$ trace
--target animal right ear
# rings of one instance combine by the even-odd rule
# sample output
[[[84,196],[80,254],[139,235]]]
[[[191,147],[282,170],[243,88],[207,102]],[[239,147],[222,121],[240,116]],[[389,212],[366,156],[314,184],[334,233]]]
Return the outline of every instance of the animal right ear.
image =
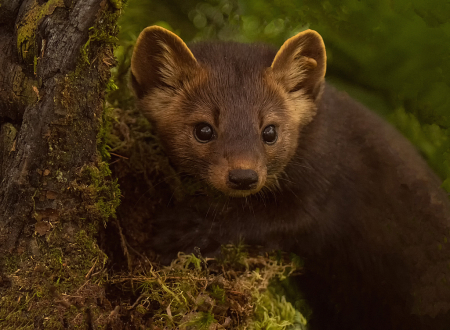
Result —
[[[180,88],[187,79],[195,73],[199,66],[194,56],[184,42],[175,34],[165,29],[158,26],[151,26],[143,30],[138,37],[133,53],[131,61],[131,76],[132,86],[138,98],[142,98],[156,88],[167,87],[174,89]]]
[[[289,39],[285,42],[277,53],[271,66],[272,72],[276,80],[290,93],[302,90],[316,100],[322,89],[326,68],[326,55],[325,46],[321,37],[316,31],[310,30],[306,30]]]

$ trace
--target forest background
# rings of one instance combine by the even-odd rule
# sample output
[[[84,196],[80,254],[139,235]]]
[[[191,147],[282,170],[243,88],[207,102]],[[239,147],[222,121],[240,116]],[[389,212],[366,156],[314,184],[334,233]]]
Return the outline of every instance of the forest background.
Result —
[[[131,50],[141,30],[147,26],[156,24],[175,32],[186,42],[202,40],[231,40],[243,42],[266,42],[278,47],[288,38],[308,28],[317,30],[324,39],[327,50],[327,81],[341,89],[386,118],[414,143],[443,181],[444,188],[450,192],[450,14],[450,3],[440,0],[371,0],[367,1],[349,0],[338,1],[292,0],[265,1],[261,0],[209,0],[200,2],[195,0],[129,0],[120,21],[121,31],[119,36],[120,44],[116,52],[120,63],[115,75],[128,68]],[[126,88],[126,79],[118,79],[119,88]]]

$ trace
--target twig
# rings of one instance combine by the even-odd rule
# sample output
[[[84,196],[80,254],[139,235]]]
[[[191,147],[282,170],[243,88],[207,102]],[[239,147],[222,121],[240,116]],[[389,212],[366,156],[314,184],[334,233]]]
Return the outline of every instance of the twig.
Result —
[[[85,278],[88,279],[90,278],[90,276],[94,269],[98,261],[98,259],[97,257],[94,264],[86,275]]]
[[[124,236],[118,219],[117,218],[115,222],[119,230],[119,234],[121,239],[121,245],[123,249],[124,255],[125,255],[127,259],[128,269],[131,274],[132,270],[132,262],[131,257],[128,251],[127,247],[128,245],[126,240]]]
[[[110,152],[110,154],[124,159],[129,159],[129,158],[112,152]]]
[[[133,309],[139,302],[144,296],[148,296],[144,294],[141,294],[137,299],[133,305],[127,308],[129,310]]]
[[[77,293],[88,283],[89,283],[90,280],[87,280],[80,288],[79,287],[75,293]]]
[[[126,243],[128,248],[133,252],[139,256],[143,259],[146,260],[146,259],[148,260],[145,256],[140,253],[135,249],[127,242]]]

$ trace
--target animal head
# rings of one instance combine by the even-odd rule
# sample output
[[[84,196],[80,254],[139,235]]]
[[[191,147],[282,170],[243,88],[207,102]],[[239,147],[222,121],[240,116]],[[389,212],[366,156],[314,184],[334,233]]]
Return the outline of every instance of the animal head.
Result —
[[[137,41],[131,61],[131,80],[141,111],[153,124],[169,156],[178,169],[194,176],[227,195],[241,197],[256,193],[265,188],[272,189],[278,185],[278,179],[296,151],[302,128],[311,122],[317,111],[316,104],[320,97],[323,87],[326,64],[325,48],[320,34],[311,30],[306,30],[287,40],[277,52],[264,45],[229,43],[194,43],[190,48],[175,34],[160,27],[152,26],[142,31]]]

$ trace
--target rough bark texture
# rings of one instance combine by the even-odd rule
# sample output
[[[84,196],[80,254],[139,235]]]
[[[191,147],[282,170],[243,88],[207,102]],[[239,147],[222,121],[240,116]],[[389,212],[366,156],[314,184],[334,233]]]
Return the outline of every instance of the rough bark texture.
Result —
[[[0,4],[0,226],[0,329],[31,328],[68,328],[79,326],[86,328],[107,323],[106,317],[102,320],[102,313],[109,313],[112,306],[99,303],[104,293],[101,283],[106,257],[98,247],[95,238],[97,228],[113,214],[118,202],[119,193],[114,182],[108,181],[109,169],[102,161],[98,151],[99,133],[102,129],[104,97],[110,78],[109,68],[114,62],[112,53],[120,2],[103,0],[2,0]]]

